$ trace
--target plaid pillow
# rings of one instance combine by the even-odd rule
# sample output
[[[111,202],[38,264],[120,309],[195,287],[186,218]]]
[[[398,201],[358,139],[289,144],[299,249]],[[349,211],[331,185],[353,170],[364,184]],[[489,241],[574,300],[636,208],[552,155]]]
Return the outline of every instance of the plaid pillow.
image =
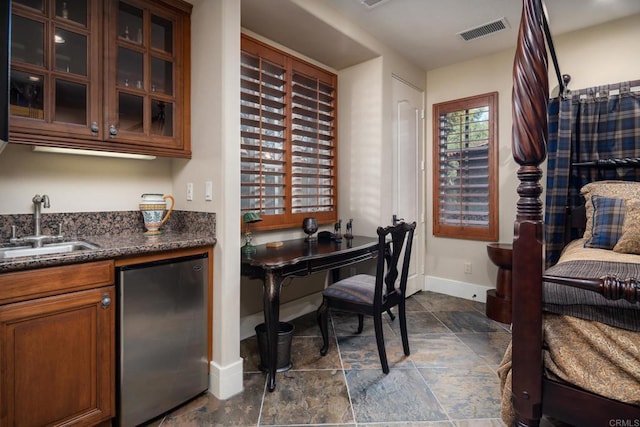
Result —
[[[593,211],[591,236],[586,242],[584,246],[592,248],[611,249],[614,247],[622,234],[622,227],[624,222],[625,212],[625,204],[624,199],[608,198],[594,195],[590,198],[593,205]]]
[[[625,217],[622,229],[622,234],[613,249],[614,252],[636,254],[640,254],[640,200],[636,199],[629,199],[625,201]]]
[[[589,183],[582,187],[581,192],[585,199],[586,221],[586,225],[583,238],[588,240],[591,236],[593,213],[593,204],[590,198],[595,195],[603,197],[626,199],[640,199],[640,182],[628,181],[604,180],[606,181],[597,181]]]

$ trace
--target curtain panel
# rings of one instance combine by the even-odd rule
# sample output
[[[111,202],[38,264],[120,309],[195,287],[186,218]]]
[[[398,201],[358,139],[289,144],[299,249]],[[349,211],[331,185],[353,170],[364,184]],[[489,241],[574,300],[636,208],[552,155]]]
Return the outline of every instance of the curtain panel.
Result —
[[[640,157],[640,80],[600,86],[574,91],[568,91],[562,96],[550,100],[548,111],[548,155],[545,212],[545,245],[546,267],[556,264],[564,244],[567,207],[578,206],[586,202],[580,194],[580,188],[587,183],[598,180],[623,180],[640,181],[640,169],[620,168],[576,167],[571,164],[602,160]],[[576,238],[581,236],[574,235],[570,238]]]

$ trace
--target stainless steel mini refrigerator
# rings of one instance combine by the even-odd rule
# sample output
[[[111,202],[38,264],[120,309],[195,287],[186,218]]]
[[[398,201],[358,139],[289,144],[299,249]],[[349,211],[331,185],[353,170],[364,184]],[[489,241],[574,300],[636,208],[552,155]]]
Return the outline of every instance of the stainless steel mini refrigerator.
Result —
[[[125,427],[134,426],[156,417],[203,392],[208,388],[207,334],[207,256],[195,256],[128,266],[119,268],[117,293],[118,303],[118,388],[117,399],[118,425]]]

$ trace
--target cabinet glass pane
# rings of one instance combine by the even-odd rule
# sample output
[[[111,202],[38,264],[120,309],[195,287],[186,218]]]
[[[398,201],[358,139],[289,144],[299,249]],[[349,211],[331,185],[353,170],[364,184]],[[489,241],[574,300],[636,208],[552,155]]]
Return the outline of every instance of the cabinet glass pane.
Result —
[[[40,75],[11,70],[10,81],[10,114],[16,116],[26,117],[38,119],[44,119],[43,102],[43,96],[44,76]]]
[[[151,70],[152,74],[151,79],[151,88],[152,92],[161,92],[173,95],[173,63],[168,61],[152,57],[151,64]]]
[[[144,111],[143,104],[143,97],[123,93],[119,93],[119,126],[120,130],[130,132],[143,132],[143,115]]]
[[[80,24],[86,27],[87,23],[87,7],[86,0],[65,0],[67,1],[57,0],[55,5],[56,15],[57,18],[67,19]]]
[[[152,99],[152,115],[151,134],[156,135],[173,137],[173,103],[166,102],[154,99]]]
[[[27,63],[39,66],[44,66],[44,24],[16,15],[12,15],[11,36],[12,34],[11,53],[11,62],[17,62]]]
[[[68,72],[85,76],[87,75],[87,40],[86,36],[58,28],[55,34],[55,62],[57,71]]]
[[[44,9],[44,4],[43,0],[13,0],[13,3],[18,3],[38,10],[43,11]]]
[[[151,16],[151,42],[152,48],[164,51],[168,53],[173,53],[173,29],[172,22],[163,18],[153,15]]]
[[[143,43],[143,10],[132,6],[123,2],[119,2],[118,34],[120,38],[138,43]]]
[[[118,47],[117,72],[117,79],[118,85],[126,87],[135,87],[141,89],[144,87],[143,83],[143,54],[126,48]]]
[[[87,89],[85,85],[62,80],[56,80],[55,87],[55,121],[68,123],[72,123],[86,125],[87,121],[86,117],[87,113]]]

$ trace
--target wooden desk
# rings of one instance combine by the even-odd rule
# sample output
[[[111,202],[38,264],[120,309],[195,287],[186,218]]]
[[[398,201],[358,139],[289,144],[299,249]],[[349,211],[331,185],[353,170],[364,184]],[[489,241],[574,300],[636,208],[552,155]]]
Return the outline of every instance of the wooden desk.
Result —
[[[257,246],[257,252],[253,254],[243,254],[241,258],[241,275],[261,279],[263,283],[263,307],[267,334],[268,356],[268,383],[269,391],[273,391],[276,385],[275,381],[279,319],[280,291],[282,280],[287,277],[296,276],[306,276],[316,272],[332,270],[336,273],[338,268],[377,257],[377,237],[369,237],[356,236],[349,240],[343,238],[340,244],[330,240],[319,240],[309,243],[305,242],[303,238],[287,241],[280,248],[267,248],[265,244]]]

